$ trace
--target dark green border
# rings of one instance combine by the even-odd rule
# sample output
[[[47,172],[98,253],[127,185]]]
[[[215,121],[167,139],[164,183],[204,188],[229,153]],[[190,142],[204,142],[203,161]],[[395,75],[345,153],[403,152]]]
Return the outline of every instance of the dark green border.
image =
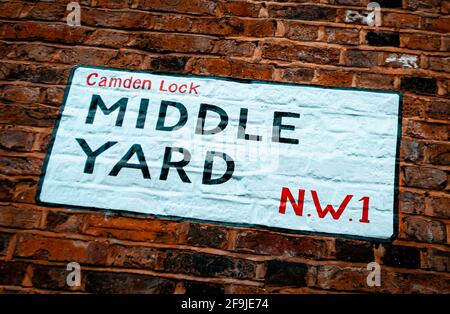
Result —
[[[366,240],[376,242],[390,242],[396,238],[398,234],[399,216],[398,200],[399,188],[400,154],[400,147],[402,120],[402,103],[403,97],[401,93],[396,91],[385,91],[370,89],[346,87],[332,87],[282,82],[275,82],[264,80],[237,79],[229,77],[207,76],[203,75],[183,74],[165,73],[158,71],[132,70],[110,67],[76,65],[71,70],[69,76],[62,103],[52,135],[44,162],[43,167],[38,183],[36,195],[36,204],[51,207],[64,207],[68,209],[79,210],[87,210],[107,212],[119,214],[151,217],[154,218],[163,218],[173,220],[179,220],[193,222],[210,223],[220,225],[249,228],[256,228],[285,233],[294,234],[317,235],[324,236]],[[326,233],[306,231],[302,231],[254,224],[247,224],[231,223],[209,220],[198,219],[175,216],[168,216],[134,212],[135,211],[107,209],[101,208],[70,205],[44,202],[40,200],[40,196],[49,160],[53,147],[57,132],[65,106],[72,82],[73,76],[77,68],[84,68],[128,72],[143,73],[169,76],[176,77],[189,77],[214,80],[221,80],[251,84],[252,83],[260,83],[276,85],[281,85],[302,86],[311,88],[341,90],[357,90],[377,93],[390,94],[397,94],[399,98],[397,135],[394,187],[394,216],[394,232],[391,237],[387,239],[383,239],[334,233]]]

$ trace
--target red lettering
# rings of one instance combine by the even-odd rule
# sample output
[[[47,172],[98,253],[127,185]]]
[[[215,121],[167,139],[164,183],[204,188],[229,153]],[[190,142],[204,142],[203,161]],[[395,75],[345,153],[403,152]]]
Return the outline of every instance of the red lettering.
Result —
[[[280,202],[279,213],[284,214],[285,214],[286,210],[286,203],[288,198],[294,210],[295,214],[298,216],[302,216],[304,204],[305,190],[301,189],[299,189],[298,194],[298,203],[296,203],[288,187],[283,187],[282,189]]]
[[[190,84],[190,89],[189,93],[192,94],[194,90],[195,94],[199,94],[198,93],[196,89],[200,87],[200,85],[195,85],[195,87],[193,83]]]
[[[369,215],[368,211],[369,209],[369,197],[365,196],[366,197],[362,197],[359,201],[363,201],[363,210],[361,219],[359,221],[362,223],[367,223],[371,222],[369,220],[368,214]]]
[[[145,86],[147,83],[148,87],[147,89],[150,90],[152,85],[152,82],[149,80],[143,80],[142,87],[142,89],[145,89]]]
[[[158,90],[162,91],[166,91],[168,90],[164,89],[164,80],[161,80],[160,89]]]
[[[94,86],[96,83],[95,82],[91,83],[90,82],[91,77],[98,77],[98,73],[94,73],[96,72],[89,74],[87,77],[86,81],[87,85],[92,86]]]
[[[337,211],[335,211],[334,207],[331,205],[327,205],[324,210],[323,208],[322,210],[319,199],[316,191],[312,190],[311,189],[311,193],[315,207],[320,218],[324,218],[329,212],[335,221],[336,220],[340,218],[341,215],[350,201],[352,199],[353,195],[347,195],[339,207]]]
[[[133,89],[136,89],[140,88],[141,79],[140,81],[140,79],[136,79],[133,83]]]
[[[187,86],[186,84],[182,84],[181,86],[180,84],[179,91],[179,92],[184,94],[185,92],[186,94]]]
[[[169,86],[169,91],[173,93],[177,91],[177,86],[176,84],[172,84],[170,85]]]

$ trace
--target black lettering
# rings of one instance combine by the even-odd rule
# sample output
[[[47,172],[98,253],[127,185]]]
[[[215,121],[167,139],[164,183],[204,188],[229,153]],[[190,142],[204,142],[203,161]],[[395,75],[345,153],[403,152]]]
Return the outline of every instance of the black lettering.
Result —
[[[188,119],[188,115],[186,107],[182,104],[177,102],[165,101],[161,101],[161,102],[158,120],[157,123],[156,130],[163,131],[170,131],[177,130],[183,127],[186,123]],[[174,125],[172,126],[166,126],[164,125],[168,106],[170,106],[174,107],[178,109],[180,113],[180,118],[178,122]]]
[[[109,174],[111,176],[117,176],[121,169],[124,168],[141,169],[144,179],[151,179],[150,174],[141,145],[137,144],[134,144],[115,166],[112,169]],[[138,164],[128,163],[130,159],[135,153],[139,162]]]
[[[241,108],[240,111],[239,123],[238,132],[238,138],[241,139],[256,141],[262,141],[262,136],[258,135],[254,135],[246,134],[246,128],[248,112],[248,109],[245,108]]]
[[[219,107],[213,105],[207,104],[201,104],[200,106],[195,133],[198,134],[204,135],[204,134],[208,135],[212,135],[220,132],[225,129],[228,123],[228,117],[225,111]],[[207,111],[211,111],[216,113],[220,116],[220,121],[218,126],[210,130],[204,130],[205,123],[205,119],[207,114]]]
[[[84,169],[84,173],[92,174],[93,172],[96,159],[96,157],[114,145],[117,144],[117,141],[109,141],[104,144],[99,148],[97,150],[93,151],[92,150],[84,139],[80,138],[76,138],[76,140],[79,144],[83,150],[87,157]]]
[[[94,94],[92,96],[88,114],[85,123],[88,124],[93,124],[96,112],[98,106],[105,115],[109,115],[112,112],[119,108],[119,113],[116,120],[115,126],[122,126],[127,105],[128,98],[122,98],[109,108],[107,108],[102,99],[100,95]]]
[[[167,180],[169,169],[172,167],[176,169],[182,181],[186,183],[191,183],[191,182],[183,168],[190,162],[191,156],[190,152],[186,149],[178,147],[166,147],[165,150],[162,169],[161,168],[160,180]],[[175,162],[171,160],[173,150],[183,154],[183,159]]]
[[[208,151],[206,155],[204,167],[202,183],[206,185],[212,185],[219,184],[223,183],[227,181],[231,178],[235,168],[235,164],[233,159],[228,155],[224,153],[212,151]],[[226,161],[227,167],[226,171],[220,178],[211,179],[212,176],[213,160],[214,157],[219,157]]]
[[[274,112],[273,128],[272,135],[272,141],[275,142],[285,143],[292,144],[298,144],[299,140],[298,139],[294,139],[281,137],[281,130],[288,130],[292,131],[295,130],[295,126],[291,125],[283,125],[282,122],[282,118],[285,117],[296,118],[300,118],[300,114],[296,113],[284,112]]]
[[[136,128],[138,128],[143,129],[145,124],[148,107],[149,100],[147,99],[141,99],[138,116],[136,124]]]

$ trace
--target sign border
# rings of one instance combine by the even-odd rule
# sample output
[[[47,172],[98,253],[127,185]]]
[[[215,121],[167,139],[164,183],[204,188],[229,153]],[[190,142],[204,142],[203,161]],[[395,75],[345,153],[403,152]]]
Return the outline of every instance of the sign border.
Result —
[[[201,223],[206,223],[221,226],[257,229],[263,231],[286,233],[296,235],[312,235],[370,241],[376,243],[388,243],[393,241],[398,236],[399,222],[399,184],[400,162],[400,147],[402,131],[402,117],[403,95],[400,91],[347,87],[336,87],[285,82],[280,82],[265,80],[257,80],[228,77],[201,75],[186,73],[167,73],[159,71],[145,70],[131,70],[120,68],[100,66],[93,66],[78,64],[71,68],[65,89],[63,98],[53,130],[38,182],[35,198],[36,204],[56,208],[65,208],[71,210],[83,210],[99,212],[113,213],[121,215],[128,215],[143,217],[150,217],[154,219],[165,219],[175,221],[183,221]],[[91,207],[44,202],[40,199],[42,188],[44,182],[49,160],[65,106],[75,72],[78,68],[82,68],[128,72],[142,73],[171,76],[174,77],[186,77],[237,82],[249,84],[254,83],[261,83],[275,85],[279,85],[302,86],[312,88],[340,90],[352,90],[363,91],[386,94],[397,94],[399,97],[397,127],[397,134],[394,181],[393,222],[394,231],[390,237],[385,239],[344,234],[296,230],[256,224],[234,223],[203,219],[188,218],[180,216],[162,215],[143,213],[127,210],[117,210],[95,207]]]

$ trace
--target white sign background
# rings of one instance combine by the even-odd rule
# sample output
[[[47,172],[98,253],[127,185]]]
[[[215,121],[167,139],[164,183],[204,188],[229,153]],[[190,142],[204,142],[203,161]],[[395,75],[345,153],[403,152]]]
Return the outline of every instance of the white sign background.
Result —
[[[79,66],[72,70],[64,101],[46,160],[36,200],[45,204],[126,211],[244,225],[273,227],[298,231],[381,239],[389,239],[395,234],[396,204],[396,158],[398,147],[400,94],[393,92],[327,88],[278,83],[258,82],[249,83],[228,79],[197,76],[165,75],[105,68]],[[202,175],[206,150],[225,152],[235,161],[235,170],[231,179],[219,185],[202,185]],[[229,117],[229,124],[223,132],[213,135],[194,135],[200,103],[214,104],[225,110]],[[181,129],[169,132],[155,130],[161,100],[181,102],[188,109],[188,122]],[[159,179],[165,147],[183,147],[191,152],[191,159],[185,170],[192,183],[182,183],[176,170],[171,168],[166,182]],[[109,176],[109,172],[134,143],[142,145],[152,179],[144,179],[140,169],[123,168],[117,176]],[[129,97],[123,125],[115,126],[118,109],[107,116],[98,108],[93,124],[85,124],[93,93],[100,95],[106,106],[111,106],[122,97]],[[300,140],[298,145],[271,142],[274,111],[299,113],[301,118],[283,118],[283,124],[295,125],[295,130],[281,130],[281,136]],[[138,89],[99,87],[98,83],[101,76],[111,78],[152,80],[152,90]],[[84,138],[93,151],[108,141],[119,142],[98,156],[92,174],[83,173],[86,156],[75,138]],[[289,188],[296,201],[299,189],[305,190],[303,216],[297,216],[288,200],[285,214],[279,213],[282,186]],[[330,203],[336,210],[347,195],[354,195],[339,219],[333,219],[330,214],[319,219],[310,191],[316,191],[322,207]],[[262,142],[250,141],[236,138],[240,107],[248,108],[247,133],[263,135]],[[200,85],[198,95],[165,92],[158,89],[163,79],[166,87],[171,83]],[[135,128],[141,98],[150,99],[144,129]],[[369,223],[359,223],[362,213],[361,197],[370,197]],[[213,176],[224,172],[226,163],[214,160]],[[207,116],[205,129],[217,125],[218,119],[213,113]],[[168,109],[167,125],[179,118],[177,110]],[[87,76],[95,72],[95,86],[86,85]],[[173,155],[173,160],[179,160],[181,156]],[[137,156],[128,161],[137,163]]]

